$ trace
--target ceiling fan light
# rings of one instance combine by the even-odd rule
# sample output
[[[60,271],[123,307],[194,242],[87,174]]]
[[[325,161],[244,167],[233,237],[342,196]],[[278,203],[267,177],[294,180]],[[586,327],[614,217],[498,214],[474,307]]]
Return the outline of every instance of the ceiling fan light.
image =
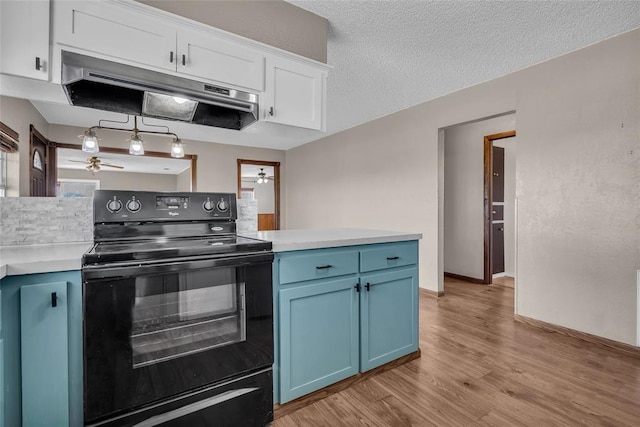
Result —
[[[144,152],[143,141],[136,132],[131,137],[130,141],[129,154],[134,155],[144,155]]]
[[[99,152],[99,146],[95,132],[91,130],[86,130],[83,137],[82,148],[83,152],[91,153],[95,153]]]
[[[180,139],[178,138],[177,138],[172,142],[171,147],[171,157],[178,158],[183,158],[185,155],[184,149],[184,145]]]

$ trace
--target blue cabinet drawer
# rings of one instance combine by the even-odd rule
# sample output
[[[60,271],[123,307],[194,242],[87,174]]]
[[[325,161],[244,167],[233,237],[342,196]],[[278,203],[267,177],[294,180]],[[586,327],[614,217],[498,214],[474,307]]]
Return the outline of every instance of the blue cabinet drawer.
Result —
[[[302,251],[288,256],[283,256],[279,264],[279,284],[285,284],[345,275],[350,274],[354,274],[358,272],[358,250],[321,250]]]
[[[417,264],[418,260],[418,241],[409,241],[403,242],[378,245],[372,248],[360,250],[360,272],[366,272],[390,268]]]

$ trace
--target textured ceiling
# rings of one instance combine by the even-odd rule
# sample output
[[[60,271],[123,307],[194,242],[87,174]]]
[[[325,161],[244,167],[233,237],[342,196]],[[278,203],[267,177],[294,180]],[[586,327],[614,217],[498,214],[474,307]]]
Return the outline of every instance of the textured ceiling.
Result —
[[[640,1],[478,1],[370,0],[366,1],[332,0],[288,0],[294,4],[328,19],[328,63],[334,67],[329,77],[327,119],[328,135],[435,98],[509,73],[589,45],[640,26]]]

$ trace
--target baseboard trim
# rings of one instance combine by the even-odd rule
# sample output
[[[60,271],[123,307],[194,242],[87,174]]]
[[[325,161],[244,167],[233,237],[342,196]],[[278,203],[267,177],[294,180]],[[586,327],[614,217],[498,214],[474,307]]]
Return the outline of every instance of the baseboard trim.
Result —
[[[304,407],[314,403],[331,395],[346,389],[357,383],[361,382],[381,373],[397,367],[421,357],[421,349],[414,352],[387,363],[364,373],[357,373],[356,375],[294,400],[281,405],[276,403],[274,406],[274,420],[292,413]]]
[[[548,331],[579,339],[594,344],[600,345],[627,353],[633,356],[640,357],[640,348],[632,345],[612,340],[607,338],[601,337],[584,332],[534,319],[524,316],[514,314],[514,319],[519,322]]]
[[[460,275],[453,273],[444,272],[444,277],[449,277],[449,278],[467,282],[478,284],[486,284],[483,279],[474,278],[462,275]]]
[[[439,298],[445,295],[445,291],[435,291],[427,289],[421,288],[419,288],[419,294],[421,294],[424,296],[432,298]]]

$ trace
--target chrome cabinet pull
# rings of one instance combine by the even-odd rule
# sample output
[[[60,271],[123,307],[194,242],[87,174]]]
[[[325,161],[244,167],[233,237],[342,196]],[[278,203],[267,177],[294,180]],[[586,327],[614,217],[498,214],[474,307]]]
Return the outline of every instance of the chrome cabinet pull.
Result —
[[[391,257],[387,257],[386,259],[390,261],[393,260],[397,260],[401,257],[395,256]]]
[[[316,266],[316,269],[320,270],[323,269],[328,269],[334,267],[331,265],[326,265],[322,266]]]
[[[57,307],[57,294],[56,292],[52,292],[51,295],[51,304],[53,308]]]
[[[172,50],[170,53],[170,63],[173,63],[174,57],[174,53]]]
[[[35,67],[38,71],[42,69],[41,61],[40,57],[36,57],[35,60]]]
[[[274,115],[274,108],[272,107],[270,107],[269,111],[269,115],[272,116]]]
[[[182,65],[185,66],[186,64],[186,55],[183,54],[182,57]]]

